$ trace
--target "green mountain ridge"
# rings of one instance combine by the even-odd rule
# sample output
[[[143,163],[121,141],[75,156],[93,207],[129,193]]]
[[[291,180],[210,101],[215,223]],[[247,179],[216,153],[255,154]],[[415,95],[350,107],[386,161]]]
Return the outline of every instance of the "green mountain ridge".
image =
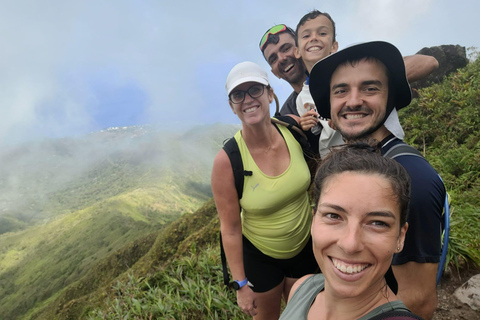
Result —
[[[220,147],[224,137],[232,135],[237,128],[230,125],[215,124],[210,126],[199,126],[188,131],[179,133],[166,132],[158,128],[147,126],[108,130],[81,137],[56,140],[51,140],[14,147],[0,152],[0,234],[5,232],[19,230],[56,215],[75,211],[92,205],[96,202],[143,186],[155,184],[166,176],[174,173],[174,179],[181,178],[203,186],[204,191],[209,189],[209,176],[213,157]]]
[[[92,307],[100,304],[107,296],[113,281],[128,281],[128,274],[149,274],[188,253],[193,247],[204,248],[209,244],[216,241],[218,234],[219,222],[213,200],[210,200],[195,213],[183,216],[168,226],[161,232],[155,232],[124,247],[106,258],[94,268],[82,279],[73,284],[64,290],[50,303],[29,315],[28,319],[77,319]],[[130,268],[125,268],[126,262],[131,263]]]
[[[109,133],[104,149],[111,148],[82,171],[87,174],[62,178],[69,181],[60,186],[48,186],[52,181],[40,181],[36,189],[51,188],[47,200],[37,207],[37,215],[24,220],[17,219],[17,223],[23,223],[20,230],[6,230],[0,237],[0,313],[3,319],[17,319],[51,301],[83,278],[88,279],[91,272],[101,267],[106,257],[116,255],[136,241],[143,244],[134,246],[132,257],[118,263],[117,275],[130,267],[147,251],[142,251],[146,242],[152,244],[158,232],[182,215],[191,214],[204,202],[211,197],[209,182],[212,161],[223,140],[216,139],[215,135],[220,131],[229,136],[238,129],[233,126],[215,125],[208,128],[199,127],[180,134],[167,135],[163,132],[144,132],[141,138],[122,132],[120,138]],[[27,150],[23,157],[33,163],[35,159],[44,164],[43,169],[53,170],[59,163],[69,169],[79,162],[71,153],[80,146],[78,141],[70,144],[69,156],[51,164],[35,152],[33,158],[29,154],[32,150]],[[37,173],[32,169],[26,174],[27,178],[42,176],[44,172]],[[132,154],[132,149],[125,146],[125,139],[132,141],[137,152]],[[88,147],[94,134],[83,138],[82,144]],[[94,151],[101,150],[102,141],[95,140]],[[15,166],[1,173],[15,174]],[[14,217],[3,214],[1,223]],[[25,177],[24,190],[32,189]],[[111,280],[109,276],[94,283]],[[170,141],[172,145],[165,143],[161,141]],[[91,285],[81,285],[86,288]]]
[[[20,232],[5,234],[1,239],[3,249],[0,253],[0,309],[16,315],[19,311],[34,305],[26,305],[26,301],[42,301],[71,283],[81,278],[94,266],[108,254],[121,248],[126,244],[135,240],[140,236],[160,229],[165,225],[177,219],[181,215],[193,212],[203,201],[183,194],[178,188],[170,185],[164,189],[137,190],[101,201],[91,207],[57,217],[52,221],[42,225],[35,226]],[[178,203],[182,203],[182,207],[177,209]],[[15,304],[21,300],[20,306]]]

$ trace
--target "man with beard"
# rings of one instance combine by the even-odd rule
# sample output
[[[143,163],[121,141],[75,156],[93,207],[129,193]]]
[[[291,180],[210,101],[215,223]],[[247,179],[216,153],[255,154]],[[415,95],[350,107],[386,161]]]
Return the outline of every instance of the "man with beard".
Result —
[[[376,41],[351,46],[327,57],[313,66],[310,75],[310,91],[320,116],[332,120],[333,127],[340,132],[347,142],[365,138],[372,138],[381,142],[383,155],[397,146],[406,144],[398,137],[404,134],[398,119],[397,110],[407,106],[411,100],[411,90],[405,74],[405,66],[400,53],[396,47],[386,42]],[[404,154],[395,158],[407,171],[411,180],[411,200],[409,208],[408,229],[403,250],[394,255],[392,266],[394,274],[398,282],[398,296],[410,310],[426,319],[431,319],[437,306],[436,285],[436,275],[441,254],[441,226],[443,205],[446,193],[443,183],[435,170],[423,157]],[[304,131],[316,124],[316,117],[301,118]],[[387,230],[389,225],[381,225]]]
[[[266,31],[261,40],[259,45],[264,57],[271,68],[272,73],[277,77],[286,81],[291,85],[294,90],[284,103],[280,111],[280,115],[291,114],[298,115],[296,108],[296,100],[298,95],[301,91],[304,83],[307,77],[306,69],[302,59],[295,58],[295,31],[284,24],[279,24]],[[423,55],[413,55],[404,57],[408,81],[411,82],[424,78],[432,72],[438,67],[438,62],[434,57]],[[332,21],[335,34],[335,25]]]

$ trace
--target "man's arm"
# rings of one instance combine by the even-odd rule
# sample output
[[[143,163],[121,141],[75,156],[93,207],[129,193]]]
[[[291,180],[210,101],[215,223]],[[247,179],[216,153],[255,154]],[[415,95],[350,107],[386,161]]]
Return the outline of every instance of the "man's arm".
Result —
[[[404,59],[406,70],[407,79],[410,83],[424,78],[430,74],[438,68],[439,64],[437,60],[432,56],[418,54],[410,56],[405,56]]]
[[[426,320],[432,319],[435,310],[437,305],[436,284],[436,275],[438,267],[438,263],[423,263],[409,262],[404,264],[391,266],[398,284],[398,290],[397,297],[414,313],[422,317]]]

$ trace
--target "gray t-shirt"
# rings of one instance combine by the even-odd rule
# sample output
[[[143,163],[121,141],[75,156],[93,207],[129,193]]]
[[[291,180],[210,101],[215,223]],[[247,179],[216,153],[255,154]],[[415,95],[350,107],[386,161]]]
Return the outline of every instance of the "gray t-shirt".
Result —
[[[298,111],[297,113],[296,100],[298,95],[294,90],[291,95],[287,98],[282,107],[280,110],[280,114],[282,115],[293,114],[297,116],[299,116]]]
[[[324,289],[325,281],[323,274],[316,274],[307,278],[297,289],[291,299],[288,303],[279,320],[307,320],[308,313],[317,295]],[[390,311],[409,311],[401,300],[396,300],[377,307],[366,315],[357,320],[367,320],[380,314]]]

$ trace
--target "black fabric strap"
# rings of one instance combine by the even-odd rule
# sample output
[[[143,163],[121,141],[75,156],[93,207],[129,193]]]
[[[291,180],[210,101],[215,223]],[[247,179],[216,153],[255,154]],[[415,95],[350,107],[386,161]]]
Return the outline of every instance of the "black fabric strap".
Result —
[[[394,310],[377,315],[369,319],[372,320],[407,320],[411,319],[424,320],[423,318],[415,314],[408,311]]]
[[[228,271],[226,258],[223,246],[221,231],[219,234],[220,247],[221,255],[222,268],[224,285],[226,286],[230,286],[230,279]]]
[[[241,156],[238,145],[234,137],[232,137],[225,143],[223,148],[228,156],[231,163],[235,182],[235,187],[237,191],[238,199],[240,200],[243,194],[244,174],[244,168]]]
[[[423,158],[424,158],[422,154],[415,148],[407,144],[402,143],[394,146],[389,149],[384,155],[384,157],[391,158],[393,159],[399,156],[406,155],[410,155],[417,156]]]

